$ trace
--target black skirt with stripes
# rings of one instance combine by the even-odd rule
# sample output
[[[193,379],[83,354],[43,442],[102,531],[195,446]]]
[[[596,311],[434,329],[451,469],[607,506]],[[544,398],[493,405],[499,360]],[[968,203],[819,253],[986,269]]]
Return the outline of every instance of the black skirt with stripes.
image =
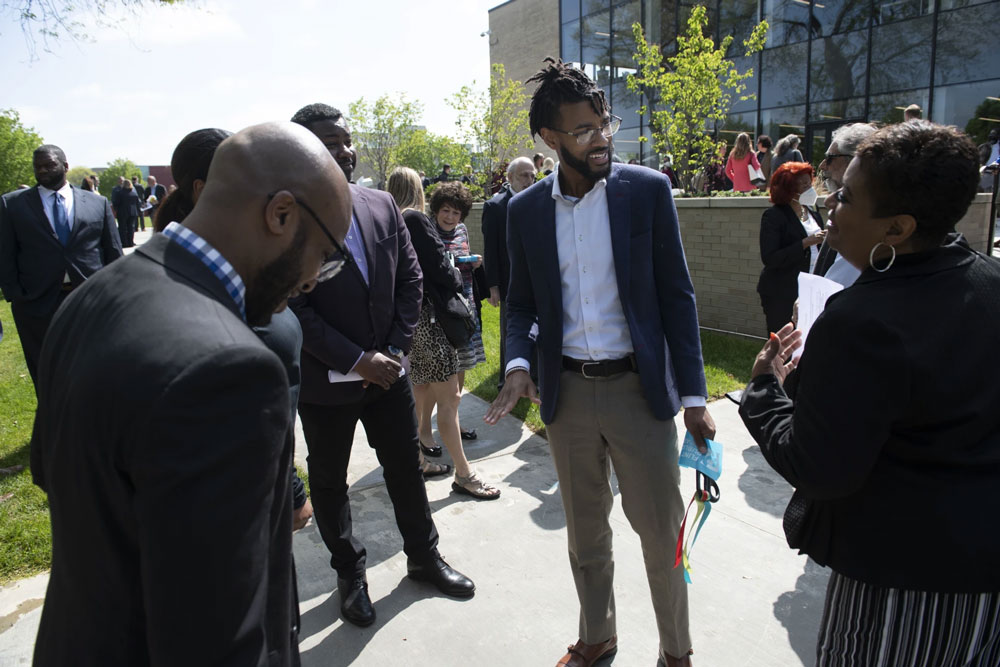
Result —
[[[876,587],[833,572],[829,582],[817,649],[817,667],[1000,667],[1000,593],[964,594],[936,593]]]

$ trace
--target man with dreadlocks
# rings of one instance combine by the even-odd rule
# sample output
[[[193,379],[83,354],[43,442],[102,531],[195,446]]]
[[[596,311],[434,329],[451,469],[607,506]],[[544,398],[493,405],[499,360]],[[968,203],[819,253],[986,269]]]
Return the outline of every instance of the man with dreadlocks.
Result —
[[[602,90],[581,71],[549,58],[541,71],[528,80],[539,83],[530,105],[530,131],[557,152],[560,162],[553,174],[516,195],[509,203],[508,234],[511,274],[507,300],[508,321],[506,383],[485,417],[493,424],[525,396],[541,405],[566,514],[570,561],[580,602],[579,639],[557,665],[587,667],[617,651],[612,552],[610,462],[614,465],[627,518],[641,539],[660,640],[658,666],[690,666],[687,589],[681,569],[672,566],[684,506],[679,490],[677,435],[673,418],[683,404],[685,425],[702,449],[706,438],[714,437],[715,425],[705,406],[706,389],[694,295],[684,256],[669,179],[655,170],[612,163],[612,138],[622,119],[611,115]],[[536,319],[541,400],[527,370],[533,344],[528,332]]]

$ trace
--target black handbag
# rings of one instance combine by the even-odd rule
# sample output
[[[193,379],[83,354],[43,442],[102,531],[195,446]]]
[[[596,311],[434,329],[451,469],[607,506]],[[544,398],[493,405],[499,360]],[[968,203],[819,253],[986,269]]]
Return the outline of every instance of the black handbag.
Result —
[[[462,295],[456,293],[451,295],[447,300],[436,299],[432,298],[435,314],[449,342],[456,348],[467,347],[476,329],[476,323],[475,314],[466,298]]]

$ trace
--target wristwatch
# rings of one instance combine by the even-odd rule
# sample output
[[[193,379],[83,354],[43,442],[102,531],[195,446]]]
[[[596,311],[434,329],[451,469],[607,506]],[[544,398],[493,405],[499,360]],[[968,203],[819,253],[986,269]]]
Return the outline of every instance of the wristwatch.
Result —
[[[405,353],[399,348],[393,345],[388,345],[387,350],[390,355],[398,359],[402,359]]]

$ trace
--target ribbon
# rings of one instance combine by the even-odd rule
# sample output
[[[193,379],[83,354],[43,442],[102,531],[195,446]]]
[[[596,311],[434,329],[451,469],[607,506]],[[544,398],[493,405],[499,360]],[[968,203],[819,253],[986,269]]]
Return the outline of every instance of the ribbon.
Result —
[[[705,523],[711,512],[712,504],[718,500],[720,495],[714,481],[705,476],[705,488],[712,487],[712,492],[702,489],[702,472],[697,473],[697,489],[686,509],[680,528],[675,553],[675,560],[674,567],[683,566],[685,580],[688,584],[692,583],[691,575],[690,554]],[[697,510],[692,522],[692,527],[697,524],[692,534],[688,534],[687,541],[685,541],[686,523],[692,504],[697,504]]]

